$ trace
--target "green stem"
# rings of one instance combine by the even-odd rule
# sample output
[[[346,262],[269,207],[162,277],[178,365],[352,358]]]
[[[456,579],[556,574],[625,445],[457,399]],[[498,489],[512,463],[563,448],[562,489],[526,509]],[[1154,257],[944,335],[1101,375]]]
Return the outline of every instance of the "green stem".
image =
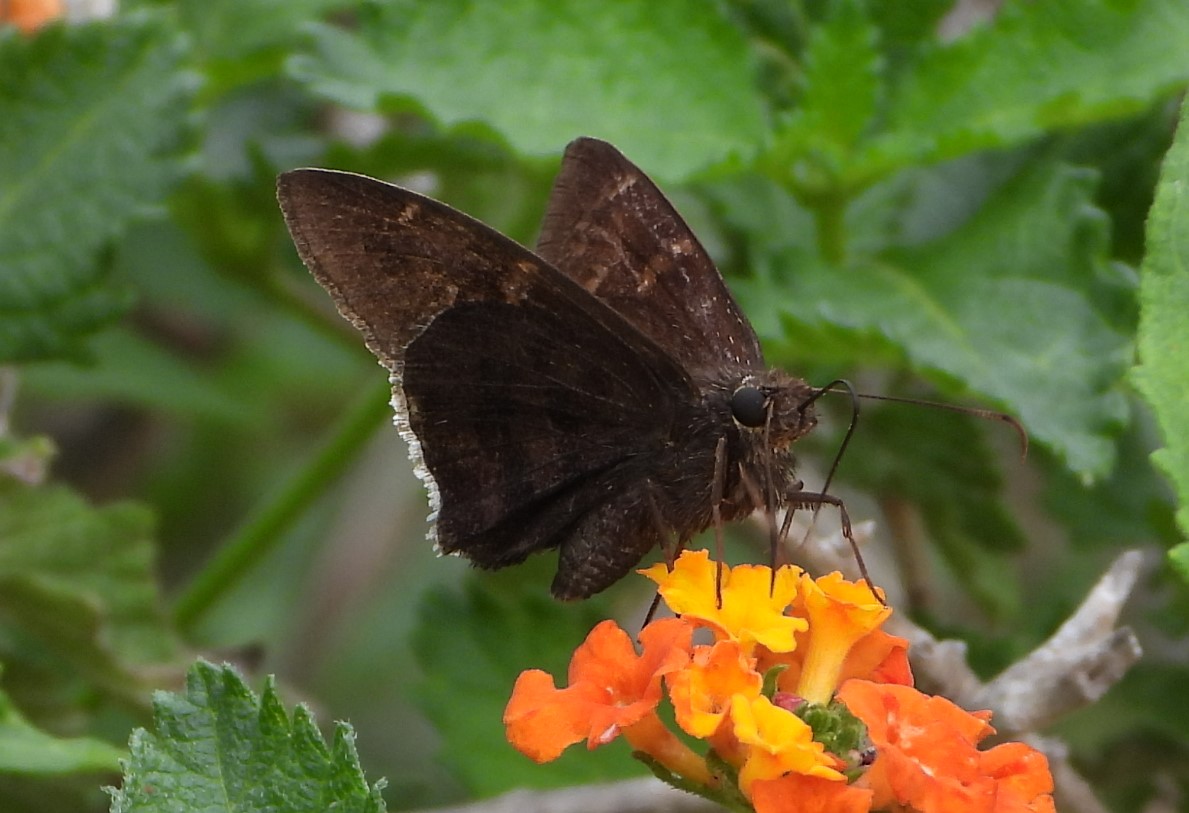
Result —
[[[175,622],[182,631],[190,630],[197,621],[282,539],[283,533],[309,506],[312,501],[338,478],[390,411],[388,384],[370,388],[343,414],[313,458],[249,516],[177,599],[174,609]]]

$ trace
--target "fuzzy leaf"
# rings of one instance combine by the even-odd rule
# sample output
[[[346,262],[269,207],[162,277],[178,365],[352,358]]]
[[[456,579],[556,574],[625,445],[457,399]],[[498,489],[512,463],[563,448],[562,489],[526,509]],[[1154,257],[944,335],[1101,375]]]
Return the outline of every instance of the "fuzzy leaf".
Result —
[[[879,100],[882,59],[876,48],[877,31],[864,14],[860,3],[855,0],[842,0],[825,23],[813,28],[804,61],[803,94],[799,103],[776,138],[778,155],[803,157],[809,153],[817,171],[826,171],[831,179],[843,174],[852,150],[873,123]],[[825,179],[804,176],[797,178],[801,184],[811,186]]]
[[[147,407],[180,415],[199,416],[231,424],[251,418],[254,406],[246,396],[241,403],[230,396],[195,367],[160,345],[149,341],[136,332],[118,326],[95,337],[90,344],[94,363],[80,365],[64,361],[38,364],[29,368],[25,377],[30,389],[40,393],[75,399],[94,398]]]
[[[751,71],[751,57],[741,33],[711,4],[689,0],[651,4],[532,0],[492,3],[440,0],[434,3],[394,2],[375,7],[375,13],[362,15],[355,32],[322,25],[313,29],[316,53],[292,64],[294,73],[320,95],[353,108],[384,111],[415,106],[448,128],[479,125],[498,132],[518,153],[535,156],[556,155],[567,142],[579,135],[599,136],[613,142],[657,177],[682,177],[733,152],[748,151],[762,136],[763,118]]]
[[[869,152],[850,169],[857,176],[885,174],[889,168],[924,161],[938,161],[977,150],[1023,143],[1053,129],[1120,117],[1140,111],[1159,98],[1189,84],[1189,51],[1182,46],[1189,38],[1189,5],[1179,0],[1053,0],[1041,3],[1005,3],[990,25],[976,29],[952,44],[937,45],[920,58],[889,93],[887,133],[871,143]]]
[[[129,292],[109,281],[103,250],[134,216],[159,203],[177,169],[174,155],[185,120],[182,106],[193,83],[180,66],[181,48],[178,36],[143,15],[118,21],[47,29],[36,37],[24,39],[10,30],[0,32],[0,184],[0,361],[27,360],[79,355],[81,339],[123,314],[130,301]]]
[[[1131,353],[1128,343],[1101,314],[1089,289],[1106,264],[1105,220],[1089,201],[1095,178],[1084,171],[1046,163],[1023,173],[998,191],[973,217],[949,234],[924,245],[856,262],[841,270],[825,265],[805,251],[770,247],[760,278],[739,285],[759,331],[781,326],[786,342],[805,351],[826,331],[849,330],[865,361],[904,353],[919,369],[930,370],[994,399],[1023,422],[1033,438],[1056,451],[1073,471],[1092,479],[1110,470],[1114,452],[1110,437],[1126,417],[1125,400],[1116,387]]]
[[[360,766],[350,725],[337,723],[332,744],[328,747],[306,706],[298,706],[291,717],[283,706],[271,677],[259,699],[229,666],[219,667],[200,661],[189,670],[185,693],[158,692],[154,699],[155,731],[135,730],[130,740],[131,757],[127,763],[122,788],[111,790],[111,813],[201,811],[205,813],[248,813],[259,812],[320,813],[330,810],[345,813],[383,813],[385,806],[380,794],[383,782],[368,786]]]
[[[1133,370],[1133,377],[1140,391],[1154,410],[1163,436],[1165,447],[1153,453],[1153,460],[1172,483],[1178,499],[1177,523],[1182,533],[1189,536],[1189,317],[1189,210],[1189,108],[1188,104],[1183,110],[1175,141],[1165,160],[1147,227],[1147,249],[1142,268],[1140,293],[1141,311],[1138,345],[1141,364]],[[1179,561],[1185,561],[1187,555],[1182,550]]]
[[[290,45],[300,25],[335,9],[350,6],[350,0],[183,0],[177,4],[182,24],[192,33],[201,46],[204,56],[220,60],[237,60],[270,47],[286,47]]]

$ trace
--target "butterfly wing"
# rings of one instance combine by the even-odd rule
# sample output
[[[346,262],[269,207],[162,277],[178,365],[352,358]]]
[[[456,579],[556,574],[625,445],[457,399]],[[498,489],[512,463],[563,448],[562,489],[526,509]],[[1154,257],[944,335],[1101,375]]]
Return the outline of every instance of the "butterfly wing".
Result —
[[[430,495],[434,533],[440,551],[461,553],[482,567],[498,567],[519,561],[535,550],[564,545],[577,534],[590,547],[590,528],[616,525],[592,519],[617,509],[632,514],[618,528],[625,538],[604,540],[616,550],[611,563],[577,561],[555,584],[555,592],[573,597],[591,594],[622,576],[659,537],[645,528],[639,492],[641,465],[669,437],[682,404],[695,397],[692,383],[678,364],[612,310],[527,249],[461,213],[414,192],[359,175],[322,170],[297,170],[283,174],[277,183],[281,208],[301,258],[392,375],[397,420]]]
[[[760,370],[764,365],[758,338],[731,296],[721,276],[699,241],[654,183],[609,143],[582,137],[569,144],[550,199],[537,249],[539,255],[602,300],[692,371],[726,369]]]

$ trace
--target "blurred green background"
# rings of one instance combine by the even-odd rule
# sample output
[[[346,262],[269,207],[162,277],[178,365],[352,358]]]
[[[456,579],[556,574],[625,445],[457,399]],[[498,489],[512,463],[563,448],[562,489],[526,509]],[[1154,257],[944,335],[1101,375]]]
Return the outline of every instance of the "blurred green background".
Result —
[[[1122,549],[1147,548],[1157,560],[1183,538],[1186,416],[1183,301],[1140,291],[1168,265],[1145,255],[1145,226],[1189,74],[1189,6],[1181,0],[1058,0],[988,4],[927,0],[677,0],[655,3],[523,0],[353,3],[336,0],[191,0],[123,3],[109,15],[52,22],[33,32],[0,27],[0,666],[0,810],[101,810],[132,727],[151,726],[151,691],[177,688],[194,657],[232,661],[251,676],[276,673],[285,703],[308,702],[321,721],[351,720],[368,780],[387,777],[391,810],[440,804],[507,790],[643,774],[623,746],[537,768],[503,743],[499,716],[516,672],[534,666],[562,674],[568,653],[607,612],[639,619],[651,596],[645,581],[630,579],[584,605],[555,605],[548,597],[551,555],[494,575],[434,555],[425,540],[425,499],[389,417],[385,375],[296,259],[273,198],[277,172],[310,164],[358,171],[422,189],[531,246],[564,144],[581,134],[609,139],[662,186],[716,259],[776,364],[819,385],[843,375],[864,391],[990,407],[1018,416],[1032,437],[1026,463],[1006,427],[918,408],[868,406],[837,478],[853,519],[877,521],[870,555],[877,582],[901,587],[898,608],[941,635],[967,639],[974,667],[989,677],[1045,639]],[[1128,611],[1147,656],[1102,702],[1057,725],[1104,802],[1119,812],[1189,793],[1186,590],[1175,569],[1160,567]],[[848,419],[839,402],[800,450],[806,483],[820,483]],[[1146,324],[1145,381],[1133,377],[1139,324]],[[742,538],[732,556],[763,557]],[[1148,455],[1167,444],[1162,473]],[[1177,246],[1176,217],[1163,238]]]

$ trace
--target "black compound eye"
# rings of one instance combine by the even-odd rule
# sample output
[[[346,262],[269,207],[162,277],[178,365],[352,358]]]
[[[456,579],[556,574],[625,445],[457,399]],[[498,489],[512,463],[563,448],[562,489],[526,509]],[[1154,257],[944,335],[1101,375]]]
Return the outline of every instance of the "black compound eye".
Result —
[[[741,425],[754,428],[764,425],[766,417],[766,396],[758,387],[746,385],[738,388],[733,394],[731,400],[731,408],[734,419]]]

